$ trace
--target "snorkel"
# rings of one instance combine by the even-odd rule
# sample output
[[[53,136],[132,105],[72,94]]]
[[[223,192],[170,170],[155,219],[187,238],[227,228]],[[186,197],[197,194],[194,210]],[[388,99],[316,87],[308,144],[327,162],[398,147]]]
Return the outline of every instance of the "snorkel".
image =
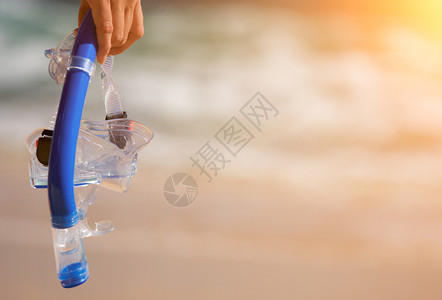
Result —
[[[108,57],[102,68],[102,75],[106,114],[106,121],[90,121],[81,119],[85,100],[89,83],[95,72],[95,62],[97,45],[94,21],[90,10],[86,15],[76,35],[72,33],[65,38],[56,49],[46,50],[45,55],[50,58],[49,73],[57,83],[64,83],[57,112],[48,128],[35,130],[28,138],[28,148],[32,156],[29,165],[31,185],[36,188],[48,188],[48,192],[57,275],[63,287],[70,288],[83,284],[89,278],[89,269],[82,238],[101,235],[111,231],[116,227],[109,221],[97,222],[94,231],[87,225],[87,208],[95,202],[97,188],[100,183],[108,188],[122,192],[128,190],[131,177],[137,172],[137,153],[152,139],[153,134],[146,126],[127,118],[127,114],[122,109],[121,102],[112,77],[113,57]]]
[[[50,150],[48,180],[48,193],[53,231],[53,239],[57,273],[62,286],[67,288],[79,285],[86,281],[89,276],[89,270],[85,252],[79,231],[75,226],[79,220],[76,207],[73,183],[74,179],[75,156],[79,129],[84,104],[92,69],[96,56],[97,43],[94,22],[90,10],[85,17],[80,27],[72,50],[70,66],[67,71],[59,106]]]

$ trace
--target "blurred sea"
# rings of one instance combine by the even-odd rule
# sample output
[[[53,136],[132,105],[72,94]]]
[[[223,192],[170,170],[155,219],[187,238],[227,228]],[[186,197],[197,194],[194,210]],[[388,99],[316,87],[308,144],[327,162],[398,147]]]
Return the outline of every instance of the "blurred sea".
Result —
[[[186,163],[189,156],[218,131],[257,91],[261,91],[281,112],[277,119],[267,123],[264,133],[258,136],[239,163],[235,162],[235,173],[245,172],[247,177],[258,175],[294,183],[319,174],[331,179],[337,167],[341,174],[353,177],[355,172],[375,177],[386,176],[392,180],[415,180],[427,182],[433,178],[415,178],[416,170],[428,165],[434,174],[435,163],[432,158],[439,145],[442,108],[439,104],[441,55],[440,46],[416,32],[387,21],[368,25],[349,15],[334,13],[302,14],[295,11],[237,3],[203,5],[176,4],[172,5],[156,5],[145,9],[145,36],[131,49],[117,58],[114,74],[125,108],[132,117],[152,127],[157,137],[144,160],[175,164]],[[22,1],[2,3],[0,21],[1,64],[3,70],[0,74],[1,138],[8,140],[7,148],[21,148],[27,134],[36,128],[45,126],[59,98],[61,87],[52,82],[47,73],[47,61],[43,54],[44,49],[56,46],[59,40],[76,26],[76,5],[69,2]],[[103,111],[99,80],[95,80],[89,92],[84,113],[85,118],[102,119]],[[406,160],[408,171],[404,172],[402,159]],[[9,134],[12,126],[15,135]],[[258,159],[265,154],[266,160]]]
[[[132,291],[134,299],[141,299],[148,289],[156,299],[192,299],[193,292],[205,299],[247,298],[264,299],[292,299],[296,291],[301,293],[298,299],[377,299],[440,299],[442,295],[438,278],[442,278],[442,204],[440,200],[442,171],[442,42],[413,23],[387,14],[357,15],[336,9],[310,10],[246,2],[209,3],[174,1],[144,5],[146,35],[130,49],[115,59],[114,75],[124,106],[130,117],[145,124],[155,132],[155,139],[140,155],[140,169],[130,194],[137,213],[132,219],[129,207],[121,208],[108,193],[111,208],[97,207],[119,219],[118,212],[125,213],[118,223],[122,225],[122,234],[88,243],[98,268],[110,265],[102,256],[119,255],[128,264],[118,263],[121,273],[129,277],[120,286],[126,290],[147,278],[153,282]],[[34,190],[18,191],[27,184],[25,139],[34,129],[46,126],[59,99],[61,88],[50,79],[43,51],[54,46],[76,26],[77,4],[71,2],[33,1],[0,1],[0,140],[1,162],[5,171],[2,188],[7,195],[0,208],[0,225],[16,224],[22,237],[26,238],[26,222],[33,223],[42,237],[50,223],[40,213],[25,221],[20,211]],[[259,90],[279,111],[279,115],[264,124],[261,132],[251,128],[255,137],[210,185],[188,159],[233,116],[240,116],[239,109]],[[160,191],[166,177],[178,171],[192,173],[201,185],[199,199],[180,213],[165,205]],[[86,118],[101,120],[105,115],[98,76],[90,86],[84,112]],[[50,235],[44,243],[36,241],[26,243],[5,231],[0,234],[0,250],[12,256],[24,244],[42,252],[50,248]],[[134,279],[125,268],[138,263],[154,270],[159,277],[149,277],[139,268]],[[182,279],[183,274],[192,274],[207,285],[207,289],[188,279],[171,283],[167,278]],[[99,279],[116,280],[102,273],[88,287],[99,295],[93,286],[108,287]],[[42,298],[56,295],[46,291],[39,291]],[[158,296],[172,285],[177,291],[169,290],[167,296]],[[156,257],[167,266],[149,260],[148,256]],[[11,271],[13,267],[4,259],[4,269]],[[45,201],[45,193],[39,193],[39,205]],[[45,286],[58,283],[51,276]],[[14,162],[19,162],[22,169],[14,168]],[[20,283],[8,278],[13,287]],[[134,231],[128,225],[141,226]],[[50,252],[45,261],[53,261]],[[263,276],[259,270],[270,271]],[[126,254],[135,255],[131,261]]]

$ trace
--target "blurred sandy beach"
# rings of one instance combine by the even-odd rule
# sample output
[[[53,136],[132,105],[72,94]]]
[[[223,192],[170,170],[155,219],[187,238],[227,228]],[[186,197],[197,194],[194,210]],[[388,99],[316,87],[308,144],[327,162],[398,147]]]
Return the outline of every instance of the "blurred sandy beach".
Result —
[[[204,189],[195,203],[183,210],[173,208],[162,199],[160,178],[168,175],[157,172],[155,176],[144,172],[134,179],[132,190],[123,196],[104,190],[100,191],[100,198],[90,211],[92,220],[111,219],[119,226],[116,231],[104,237],[84,240],[92,276],[84,286],[70,290],[61,289],[55,274],[45,192],[33,190],[24,185],[25,157],[8,156],[19,163],[3,165],[10,175],[3,179],[3,195],[2,200],[1,263],[2,299],[86,298],[103,297],[110,299],[250,299],[324,299],[415,299],[423,296],[427,299],[438,299],[440,292],[441,244],[438,239],[441,205],[434,198],[416,199],[428,193],[419,193],[396,200],[390,196],[403,196],[394,192],[395,188],[387,183],[362,186],[346,197],[301,187],[290,187],[244,180],[221,180],[209,188]],[[362,193],[368,189],[377,189],[373,193],[387,200],[364,199]],[[335,189],[346,189],[346,184],[336,185]],[[415,188],[404,189],[405,195]],[[321,198],[327,198],[326,203],[322,203]]]
[[[110,218],[118,228],[107,236],[84,240],[91,276],[87,283],[70,291],[62,289],[56,276],[46,191],[32,189],[29,184],[27,166],[29,157],[24,145],[27,135],[36,128],[46,126],[62,91],[48,76],[44,49],[54,47],[76,24],[76,3],[30,2],[0,4],[0,139],[1,188],[0,215],[0,299],[13,299],[216,299],[442,299],[442,187],[440,183],[442,176],[442,42],[436,38],[438,30],[426,31],[428,23],[385,12],[357,15],[325,7],[322,11],[249,3],[144,3],[146,35],[128,52],[116,58],[114,77],[129,116],[149,126],[155,134],[154,140],[140,153],[138,174],[133,178],[131,190],[123,195],[100,188],[98,201],[89,209],[91,222]],[[259,90],[279,111],[279,115],[266,121],[261,131],[249,127],[255,137],[210,184],[189,159],[208,140],[213,141],[215,133],[234,116],[241,118],[239,110]],[[187,172],[197,179],[199,189],[197,199],[186,208],[174,208],[163,197],[163,186],[167,178],[177,172]],[[99,81],[95,80],[90,87],[84,113],[87,118],[102,119],[104,114]]]

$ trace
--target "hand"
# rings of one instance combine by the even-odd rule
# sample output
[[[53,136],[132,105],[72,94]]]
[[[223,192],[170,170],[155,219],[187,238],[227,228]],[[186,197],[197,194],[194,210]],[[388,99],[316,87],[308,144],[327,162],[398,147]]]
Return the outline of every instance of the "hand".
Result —
[[[98,44],[97,57],[98,64],[103,64],[107,56],[120,54],[129,48],[134,42],[142,37],[144,33],[143,18],[142,10],[140,0],[81,0],[78,17],[78,22],[79,26],[89,9],[91,9],[96,27],[97,40]]]

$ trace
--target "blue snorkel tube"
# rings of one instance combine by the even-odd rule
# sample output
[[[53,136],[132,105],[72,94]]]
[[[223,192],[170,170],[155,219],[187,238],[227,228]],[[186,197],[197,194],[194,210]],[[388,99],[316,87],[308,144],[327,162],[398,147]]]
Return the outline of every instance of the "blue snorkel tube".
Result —
[[[79,29],[72,52],[70,66],[67,71],[59,106],[49,156],[48,192],[53,232],[53,238],[57,272],[62,286],[68,288],[77,286],[85,282],[89,276],[88,264],[80,233],[78,226],[79,218],[77,211],[74,192],[74,177],[75,157],[82,112],[94,62],[96,57],[97,45],[95,26],[90,10],[86,15]]]

